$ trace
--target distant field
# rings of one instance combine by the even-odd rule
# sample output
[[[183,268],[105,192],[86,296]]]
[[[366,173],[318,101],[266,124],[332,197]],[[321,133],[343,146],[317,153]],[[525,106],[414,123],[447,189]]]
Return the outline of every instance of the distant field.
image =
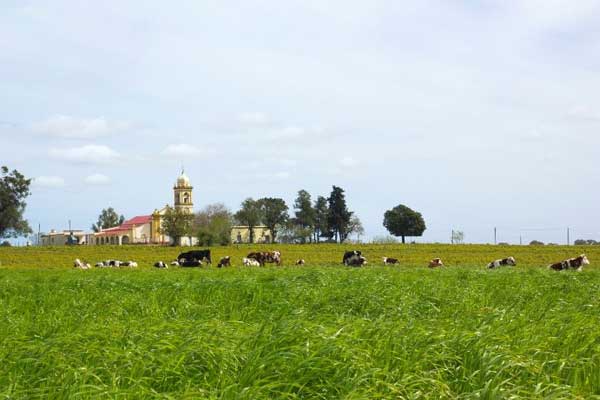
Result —
[[[173,259],[182,249],[134,247],[27,248],[0,249],[0,398],[13,399],[146,399],[150,398],[265,399],[318,398],[322,399],[459,398],[513,398],[600,399],[600,267],[600,249],[569,247],[409,245],[379,246],[278,246],[288,263],[301,256],[310,264],[304,267],[156,269],[149,266],[155,261]],[[73,270],[72,261],[77,257],[93,262],[106,258],[133,259],[141,263],[140,269]],[[582,272],[551,272],[541,266],[585,252],[593,263]],[[342,250],[356,247],[364,251],[371,264],[364,268],[340,267]],[[235,263],[250,250],[272,247],[244,246],[213,249],[214,258],[231,254]],[[492,271],[483,268],[492,258],[514,255],[520,266]],[[426,261],[439,255],[449,267],[443,270],[428,270]],[[400,257],[401,267],[381,267],[380,256]]]

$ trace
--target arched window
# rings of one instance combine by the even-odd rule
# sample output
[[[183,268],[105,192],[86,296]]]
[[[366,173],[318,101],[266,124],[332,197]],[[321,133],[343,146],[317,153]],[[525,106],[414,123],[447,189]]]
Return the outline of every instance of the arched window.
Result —
[[[190,201],[190,194],[187,192],[186,191],[183,195],[183,202],[184,204],[188,204]]]

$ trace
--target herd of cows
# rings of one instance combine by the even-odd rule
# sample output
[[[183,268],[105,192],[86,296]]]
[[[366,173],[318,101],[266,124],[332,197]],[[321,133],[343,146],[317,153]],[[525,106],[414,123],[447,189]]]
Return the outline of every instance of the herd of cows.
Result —
[[[158,261],[153,265],[157,268],[168,268],[169,266],[190,267],[200,267],[206,264],[212,265],[211,254],[210,249],[204,250],[194,250],[182,253],[176,259],[169,263]],[[242,259],[242,266],[265,266],[266,263],[273,263],[278,266],[282,265],[281,251],[269,251],[267,252],[252,252]],[[568,259],[549,265],[548,268],[554,270],[565,270],[574,269],[580,272],[584,265],[589,265],[589,261],[585,254],[581,254],[580,256]],[[358,249],[344,252],[342,263],[343,265],[353,267],[361,267],[367,264],[367,260]],[[138,267],[137,262],[132,261],[106,260],[95,263],[95,266],[100,268],[123,267]],[[515,258],[511,256],[506,258],[494,260],[487,264],[487,268],[492,269],[507,266],[517,266]],[[439,258],[434,258],[428,262],[428,268],[433,268],[444,267],[443,261]],[[217,266],[219,268],[232,266],[230,256],[225,256],[220,259]],[[91,265],[76,258],[73,266],[78,269],[90,269]],[[384,257],[382,260],[384,265],[392,265],[399,264],[398,258]],[[295,265],[305,265],[305,259],[299,259],[294,262]]]

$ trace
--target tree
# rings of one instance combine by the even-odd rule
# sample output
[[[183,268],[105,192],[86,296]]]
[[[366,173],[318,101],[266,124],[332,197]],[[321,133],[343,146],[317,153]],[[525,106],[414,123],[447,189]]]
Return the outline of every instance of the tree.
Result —
[[[359,218],[355,215],[353,215],[350,220],[348,226],[348,236],[354,233],[355,234],[357,235],[357,241],[360,241],[360,235],[364,235],[365,231],[363,226]]]
[[[312,204],[311,196],[306,190],[300,190],[294,204],[295,212],[295,218],[293,219],[293,223],[302,229],[297,229],[297,233],[305,232],[306,234],[299,239],[305,244],[307,237],[312,243],[312,238],[315,227],[316,219],[316,211]]]
[[[329,228],[333,233],[336,242],[338,241],[341,243],[348,237],[348,227],[352,213],[348,210],[345,199],[344,190],[339,187],[333,186],[333,188],[329,198],[327,199],[328,203],[328,213],[327,220]]]
[[[462,244],[464,240],[464,232],[462,231],[457,231],[453,230],[451,236],[451,243],[454,244]]]
[[[264,226],[267,226],[271,233],[272,237],[272,242],[276,242],[277,232],[279,227],[284,225],[289,220],[288,207],[283,199],[279,198],[263,198],[258,200],[259,205],[262,212]]]
[[[536,240],[532,240],[529,244],[530,245],[539,246],[544,245],[544,243],[540,241]]]
[[[322,196],[318,196],[314,206],[315,212],[315,217],[314,234],[316,242],[320,242],[320,237],[325,237],[330,239],[333,235],[329,227],[328,222],[328,216],[329,212],[327,199]]]
[[[159,232],[168,236],[173,240],[172,245],[175,246],[181,242],[181,238],[192,235],[192,230],[194,219],[194,215],[187,211],[167,206],[167,207],[162,219],[162,225]]]
[[[254,228],[260,224],[263,218],[262,210],[259,203],[255,200],[251,198],[246,198],[241,204],[241,209],[235,213],[234,217],[237,222],[241,225],[248,226],[249,232],[249,239],[250,243],[254,243]]]
[[[406,236],[421,236],[426,229],[425,221],[420,213],[415,211],[404,205],[400,204],[392,209],[385,212],[384,217],[383,226],[393,235],[402,237],[402,242],[404,245]]]
[[[199,243],[201,246],[224,245],[230,244],[231,238],[231,231],[233,215],[224,204],[220,203],[208,205],[202,210],[195,215],[194,226],[194,230],[197,234]]]
[[[95,232],[99,232],[101,230],[110,228],[121,225],[125,221],[125,217],[122,215],[119,216],[115,210],[111,207],[102,210],[100,215],[99,215],[97,223],[92,225],[91,229]]]
[[[30,194],[29,188],[31,183],[31,179],[26,179],[22,174],[15,170],[9,173],[9,169],[5,166],[0,167],[0,238],[17,237],[33,233],[27,221],[23,217],[26,206],[25,200]]]

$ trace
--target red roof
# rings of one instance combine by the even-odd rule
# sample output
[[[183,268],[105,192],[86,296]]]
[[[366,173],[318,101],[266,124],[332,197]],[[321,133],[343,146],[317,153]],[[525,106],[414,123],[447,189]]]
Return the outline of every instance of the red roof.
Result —
[[[145,216],[137,216],[125,221],[119,226],[114,227],[105,229],[97,233],[99,234],[108,233],[106,234],[125,232],[129,232],[133,227],[147,223],[149,223],[153,220],[151,215],[147,215]]]

